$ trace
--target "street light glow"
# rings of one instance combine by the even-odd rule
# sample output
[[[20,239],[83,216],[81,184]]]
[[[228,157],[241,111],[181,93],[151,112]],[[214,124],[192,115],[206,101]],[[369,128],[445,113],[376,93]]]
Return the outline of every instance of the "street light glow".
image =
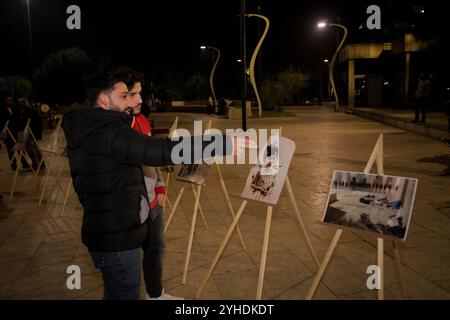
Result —
[[[237,62],[240,63],[243,61],[241,59],[237,59]]]
[[[323,28],[327,26],[327,23],[325,22],[319,22],[317,25],[318,28]]]
[[[328,63],[330,61],[327,59],[322,60],[325,62],[323,63]]]
[[[205,50],[206,48],[206,46],[201,46],[200,49]]]

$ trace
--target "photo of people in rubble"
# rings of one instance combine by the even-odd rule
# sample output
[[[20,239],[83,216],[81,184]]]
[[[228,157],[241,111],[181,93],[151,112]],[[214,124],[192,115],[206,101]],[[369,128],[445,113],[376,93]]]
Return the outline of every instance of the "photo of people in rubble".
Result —
[[[204,185],[205,180],[208,172],[208,165],[204,164],[192,164],[188,165],[182,165],[182,166],[179,173],[177,177],[177,181],[178,180],[184,181],[199,185]]]
[[[250,200],[254,200],[274,205],[277,203],[284,183],[291,159],[295,150],[295,143],[288,139],[283,137],[279,137],[276,139],[270,139],[268,144],[262,149],[262,153],[259,157],[258,163],[251,169],[243,192],[241,197]]]
[[[383,236],[399,240],[405,240],[412,213],[413,206],[417,185],[417,179],[411,178],[359,173],[342,171],[334,171],[326,211],[323,217],[323,222],[336,225],[374,233],[379,237]]]

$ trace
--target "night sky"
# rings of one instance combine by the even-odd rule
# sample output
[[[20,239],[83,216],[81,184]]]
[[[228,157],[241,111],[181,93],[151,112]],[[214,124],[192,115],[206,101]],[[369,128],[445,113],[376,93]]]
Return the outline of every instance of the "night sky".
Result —
[[[217,71],[217,78],[221,72],[223,81],[234,79],[231,74],[239,74],[239,66],[236,60],[240,55],[240,43],[239,22],[240,0],[144,1],[140,0],[114,1],[99,0],[93,1],[67,0],[30,0],[34,58],[36,67],[51,53],[62,48],[78,47],[86,51],[95,62],[107,56],[113,65],[128,65],[148,73],[155,69],[164,70],[190,75],[198,72],[209,73],[213,56],[198,49],[201,44],[217,46],[222,52],[222,59]],[[334,22],[338,19],[349,28],[349,42],[376,41],[390,36],[389,29],[395,21],[406,19],[417,19],[416,29],[433,37],[445,38],[447,19],[439,19],[439,15],[446,16],[446,12],[437,1],[291,1],[247,0],[247,13],[257,13],[256,6],[261,5],[261,13],[271,20],[271,28],[262,49],[262,73],[271,73],[291,65],[306,71],[319,71],[324,58],[330,58],[336,47],[337,31],[332,29],[319,31],[316,27],[317,21],[324,18]],[[28,40],[26,0],[0,0],[1,45],[0,76],[18,74],[30,75],[30,58]],[[382,31],[374,31],[358,27],[367,20],[366,7],[371,4],[378,4],[382,11]],[[66,26],[66,7],[75,3],[81,7],[81,30],[68,30]],[[247,19],[248,62],[258,39],[257,34],[258,18]],[[412,14],[412,5],[425,3],[426,13],[418,18]]]

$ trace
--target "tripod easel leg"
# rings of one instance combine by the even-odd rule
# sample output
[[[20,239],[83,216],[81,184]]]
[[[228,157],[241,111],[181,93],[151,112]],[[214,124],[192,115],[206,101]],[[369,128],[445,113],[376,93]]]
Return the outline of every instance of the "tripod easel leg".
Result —
[[[202,219],[205,229],[208,229],[208,225],[207,225],[205,217],[203,213],[203,212],[200,202],[199,204],[199,209],[200,215]],[[196,197],[196,190],[194,185],[192,184],[191,183],[193,193],[194,195],[194,200]]]
[[[231,235],[239,220],[246,206],[247,202],[245,199],[241,204],[241,205],[237,213],[224,238],[220,247],[213,261],[210,266],[210,267],[206,276],[202,282],[200,287],[197,292],[195,298],[198,299],[203,291],[206,284],[213,271],[219,260],[229,240]]]
[[[166,203],[172,208],[173,208],[170,204],[168,197],[168,191],[170,179],[170,172],[167,172],[167,174],[165,184],[166,191],[165,200],[163,204],[163,212],[165,212],[165,207]]]
[[[300,226],[305,240],[308,248],[318,268],[320,267],[320,264],[318,259],[312,246],[311,241],[309,237],[299,210],[297,205],[291,184],[288,176],[286,176],[286,185],[290,199],[297,216],[298,220]]]
[[[378,290],[378,300],[384,300],[384,241],[381,237],[377,239],[378,247],[378,264],[380,272],[380,279],[379,277],[380,283],[380,287]]]
[[[167,203],[169,209],[171,210],[173,207],[173,206],[166,193],[165,198],[164,204],[163,206],[163,210],[165,210],[165,204]]]
[[[219,176],[219,180],[223,191],[228,208],[228,210],[233,219],[235,218],[235,214],[229,197],[220,169],[220,168],[216,162],[215,165]],[[236,231],[240,240],[242,248],[246,251],[247,251],[243,238],[238,224],[236,227]]]
[[[406,300],[407,298],[407,294],[405,285],[403,275],[401,268],[402,268],[401,263],[399,251],[397,243],[394,241],[392,241],[394,257],[394,264],[397,276],[402,294],[403,299]]]
[[[197,214],[199,207],[200,198],[201,192],[201,185],[198,185],[195,194],[195,203],[193,211],[190,234],[189,239],[186,256],[185,266],[183,275],[182,284],[186,284],[188,268],[189,266],[191,252],[195,229]]]
[[[326,269],[339,240],[342,234],[342,229],[338,229],[335,234],[331,244],[330,245],[319,269],[307,294],[306,300],[311,300],[314,295]]]
[[[44,163],[44,159],[42,156],[42,158],[35,173],[34,172],[31,184],[30,191],[29,195],[27,199],[29,199],[31,196],[31,194],[35,188],[36,183],[38,179],[39,174],[43,163]]]
[[[60,168],[57,174],[55,178],[54,176],[54,183],[50,193],[50,195],[56,195],[58,191],[58,187],[59,187],[59,191],[60,189],[65,196],[66,190],[61,186],[60,179],[62,174],[64,170],[64,168]],[[56,203],[56,199],[55,197],[55,201]]]
[[[13,196],[15,189],[17,181],[17,178],[20,166],[20,162],[22,157],[22,151],[20,151],[19,156],[15,155],[18,153],[16,152],[14,153],[13,160],[15,156],[16,162],[16,168],[15,172],[11,189],[10,194],[10,199],[13,199]]]
[[[263,245],[261,258],[258,285],[256,297],[257,300],[261,300],[263,287],[264,279],[266,264],[267,255],[269,239],[271,223],[273,207],[268,205],[267,212],[265,231]]]
[[[186,186],[184,183],[182,187],[180,190],[174,205],[169,216],[164,229],[164,234],[166,234],[169,226],[176,210],[178,206],[180,200],[184,192]]]
[[[68,201],[68,196],[69,196],[72,184],[72,179],[69,179],[69,180],[66,190],[64,202],[62,210],[62,214],[61,212],[62,215],[65,211],[66,206]]]
[[[52,171],[52,166],[54,162],[55,158],[54,160],[55,155],[53,154],[52,153],[51,160],[47,169],[47,170],[45,178],[43,187],[39,201],[38,205],[40,206],[42,203],[43,198],[47,187],[50,174],[51,169]]]

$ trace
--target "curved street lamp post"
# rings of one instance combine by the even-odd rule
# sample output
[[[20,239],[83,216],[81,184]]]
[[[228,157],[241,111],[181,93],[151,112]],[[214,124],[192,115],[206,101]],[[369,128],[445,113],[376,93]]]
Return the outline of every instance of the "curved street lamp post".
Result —
[[[216,108],[217,102],[217,101],[214,89],[213,81],[214,77],[214,73],[221,55],[221,53],[219,49],[215,47],[209,46],[201,46],[200,48],[203,50],[210,49],[215,50],[218,54],[212,69],[210,76],[210,86],[213,98],[213,102],[214,108]]]
[[[344,31],[344,35],[342,39],[333,56],[329,65],[329,77],[332,88],[335,98],[336,105],[335,106],[335,111],[336,113],[339,109],[339,100],[336,88],[334,81],[334,77],[333,72],[335,62],[340,51],[344,43],[348,33],[348,31],[346,27],[340,24],[334,23],[329,23],[321,22],[317,25],[319,28],[323,28],[327,26],[334,26],[340,28]]]
[[[250,66],[250,78],[255,94],[258,104],[258,116],[261,117],[262,115],[262,106],[260,96],[257,88],[254,69],[257,56],[261,46],[265,38],[269,28],[270,24],[270,22],[268,18],[264,16],[257,14],[248,14],[245,16],[252,17],[257,17],[263,19],[265,22],[265,30],[258,43],[255,49],[251,59]]]

